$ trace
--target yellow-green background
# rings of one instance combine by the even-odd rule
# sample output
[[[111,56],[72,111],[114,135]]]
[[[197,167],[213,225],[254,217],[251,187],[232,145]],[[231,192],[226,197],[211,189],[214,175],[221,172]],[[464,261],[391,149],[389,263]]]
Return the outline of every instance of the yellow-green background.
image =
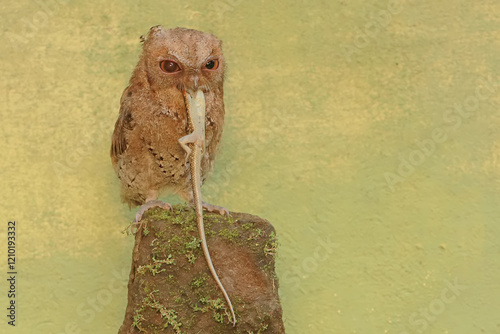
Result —
[[[0,111],[1,149],[0,220],[4,236],[9,218],[18,222],[18,327],[6,326],[6,238],[0,235],[0,332],[5,333],[116,333],[123,319],[126,302],[126,284],[131,258],[132,238],[119,233],[135,214],[119,201],[119,186],[108,157],[111,135],[119,106],[119,100],[140,53],[139,37],[153,25],[182,26],[212,32],[223,40],[228,66],[225,93],[227,119],[220,153],[213,176],[204,188],[204,197],[233,211],[247,212],[269,219],[277,229],[281,243],[277,267],[287,333],[398,333],[500,333],[500,83],[500,4],[498,0],[396,1],[355,0],[331,1],[254,1],[232,0],[200,1],[101,1],[25,0],[0,4]],[[418,147],[424,143],[429,146],[435,131],[445,135],[426,156]],[[386,175],[408,171],[409,165],[415,170],[392,187]],[[473,111],[461,117],[453,108],[466,105]],[[454,295],[448,284],[458,284],[462,287]]]

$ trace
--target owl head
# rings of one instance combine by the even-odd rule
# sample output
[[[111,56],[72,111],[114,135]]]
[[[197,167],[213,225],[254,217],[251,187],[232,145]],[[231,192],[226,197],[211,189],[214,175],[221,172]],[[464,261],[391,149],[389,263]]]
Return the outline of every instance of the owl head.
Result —
[[[156,26],[151,28],[147,36],[140,36],[143,43],[143,52],[138,67],[142,68],[149,84],[155,91],[164,88],[176,87],[181,91],[189,90],[194,91],[200,89],[207,92],[222,88],[225,66],[225,61],[222,51],[222,42],[213,35],[196,30],[183,28],[166,29],[161,26]]]

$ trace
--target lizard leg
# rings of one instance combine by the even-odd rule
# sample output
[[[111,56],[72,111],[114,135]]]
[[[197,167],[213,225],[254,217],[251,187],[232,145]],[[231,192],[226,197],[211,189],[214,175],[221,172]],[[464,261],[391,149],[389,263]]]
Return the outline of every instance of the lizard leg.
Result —
[[[196,138],[194,137],[196,137],[194,133],[192,133],[178,139],[178,141],[182,148],[185,150],[186,154],[186,161],[188,161],[192,150],[191,149],[188,145],[189,144],[194,142]]]
[[[192,152],[192,150],[188,145],[188,144],[192,144],[199,145],[202,147],[202,153],[204,149],[204,138],[202,138],[200,133],[194,132],[193,132],[179,139],[178,138],[178,142],[182,148],[183,148],[186,153],[186,161],[189,161],[189,158]]]

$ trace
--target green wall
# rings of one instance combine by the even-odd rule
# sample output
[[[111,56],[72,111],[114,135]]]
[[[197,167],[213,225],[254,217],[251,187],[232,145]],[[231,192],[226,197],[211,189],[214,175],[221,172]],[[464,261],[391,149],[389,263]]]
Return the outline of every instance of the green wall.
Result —
[[[126,290],[133,240],[119,232],[132,220],[135,211],[120,203],[118,183],[108,157],[111,133],[118,113],[119,99],[140,53],[139,36],[155,25],[190,27],[214,33],[223,40],[228,67],[225,95],[227,117],[223,143],[214,174],[202,191],[206,199],[234,211],[248,212],[269,219],[278,231],[281,245],[277,265],[287,333],[378,333],[401,334],[428,333],[500,333],[500,112],[500,4],[497,0],[471,1],[390,0],[296,1],[116,1],[24,0],[1,5],[0,42],[1,180],[0,215],[0,297],[1,333],[116,333],[122,321],[126,304]],[[17,220],[18,285],[16,329],[7,326],[6,235],[8,219]]]

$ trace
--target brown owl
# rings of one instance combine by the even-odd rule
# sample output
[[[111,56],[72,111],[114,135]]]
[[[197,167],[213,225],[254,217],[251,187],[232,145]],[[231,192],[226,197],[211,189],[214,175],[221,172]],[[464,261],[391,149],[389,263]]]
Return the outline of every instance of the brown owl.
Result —
[[[142,214],[150,208],[156,206],[170,208],[170,204],[157,201],[159,195],[165,193],[178,193],[185,201],[192,202],[193,196],[190,181],[189,162],[186,158],[186,153],[178,143],[178,139],[186,135],[188,123],[184,95],[186,91],[203,91],[206,103],[205,132],[206,147],[201,162],[201,176],[203,182],[212,167],[222,132],[224,117],[223,86],[225,62],[221,47],[221,41],[211,34],[184,28],[166,29],[160,26],[151,27],[147,36],[141,37],[143,44],[143,52],[121,99],[121,107],[112,138],[111,153],[112,164],[121,182],[122,199],[131,206],[141,205],[136,216],[136,221],[140,221]],[[223,208],[203,203],[205,208],[211,211],[228,212]]]

